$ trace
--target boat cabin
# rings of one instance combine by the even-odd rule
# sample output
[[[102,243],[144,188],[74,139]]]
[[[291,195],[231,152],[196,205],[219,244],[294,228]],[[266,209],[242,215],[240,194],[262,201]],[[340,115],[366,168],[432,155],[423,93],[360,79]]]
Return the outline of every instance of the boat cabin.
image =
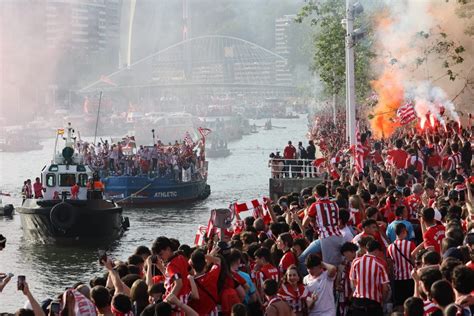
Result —
[[[84,164],[84,160],[82,155],[74,151],[74,145],[76,138],[74,135],[74,130],[69,122],[66,132],[66,137],[62,137],[65,141],[65,146],[61,152],[57,152],[55,145],[54,158],[51,163],[43,167],[41,174],[41,180],[45,189],[43,195],[45,200],[63,199],[63,197],[68,199],[72,198],[71,193],[71,188],[77,183],[79,187],[79,191],[77,197],[78,200],[87,200],[87,184],[89,179],[93,177],[93,172],[90,167]],[[66,131],[62,130],[58,130],[57,138],[61,135]]]

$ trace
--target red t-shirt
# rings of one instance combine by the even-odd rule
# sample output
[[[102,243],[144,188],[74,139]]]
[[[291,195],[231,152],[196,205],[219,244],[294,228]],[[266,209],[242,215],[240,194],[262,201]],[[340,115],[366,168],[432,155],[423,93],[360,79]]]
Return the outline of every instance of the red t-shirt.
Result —
[[[257,284],[259,288],[263,287],[263,283],[265,280],[272,279],[276,281],[277,282],[279,282],[280,275],[279,274],[279,270],[271,264],[269,262],[260,268],[260,269],[257,273]]]
[[[188,305],[194,309],[199,315],[204,316],[210,314],[216,307],[217,303],[219,299],[218,294],[217,283],[221,269],[219,265],[214,265],[210,271],[201,276],[195,277],[195,280],[199,294],[199,300],[191,300]]]
[[[391,160],[396,167],[397,169],[401,169],[405,168],[405,164],[408,157],[408,155],[405,150],[401,149],[392,149],[387,152]]]
[[[441,158],[438,154],[435,154],[429,157],[427,162],[427,166],[433,168],[441,168],[442,163],[442,159]]]
[[[288,268],[290,266],[293,264],[297,264],[297,262],[294,253],[289,250],[285,252],[285,253],[281,259],[279,265],[279,269],[281,274],[284,274]]]
[[[433,246],[435,251],[439,253],[440,253],[441,249],[441,243],[442,241],[445,237],[445,228],[442,224],[438,224],[436,225],[428,228],[424,234],[423,237],[424,244],[425,248],[432,246]]]
[[[285,147],[284,152],[284,158],[287,159],[294,159],[295,157],[296,152],[296,148],[293,146],[288,145],[288,146]]]
[[[166,287],[166,296],[170,293],[176,280],[181,279],[182,281],[182,286],[180,291],[177,296],[180,301],[182,297],[189,295],[191,290],[190,285],[188,278],[188,262],[186,258],[181,255],[177,255],[172,258],[166,267],[166,273],[167,277],[165,285]]]
[[[33,185],[34,194],[35,198],[38,198],[43,197],[43,187],[41,183],[36,183],[36,181]]]

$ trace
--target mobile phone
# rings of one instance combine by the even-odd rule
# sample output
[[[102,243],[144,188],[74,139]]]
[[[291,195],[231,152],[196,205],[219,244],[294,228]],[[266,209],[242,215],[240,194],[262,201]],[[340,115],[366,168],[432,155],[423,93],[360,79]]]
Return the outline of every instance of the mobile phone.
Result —
[[[98,250],[99,259],[99,263],[100,265],[104,265],[104,263],[107,259],[107,254],[105,250]]]
[[[19,275],[17,281],[17,290],[22,291],[23,291],[24,287],[24,284],[26,280],[26,277],[23,275]]]
[[[60,303],[58,302],[52,302],[50,305],[50,310],[52,314],[59,314],[60,312]]]

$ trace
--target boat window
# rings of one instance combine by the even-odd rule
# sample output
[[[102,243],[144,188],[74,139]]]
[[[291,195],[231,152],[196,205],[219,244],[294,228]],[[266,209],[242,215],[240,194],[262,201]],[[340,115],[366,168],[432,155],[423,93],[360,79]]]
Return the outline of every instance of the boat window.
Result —
[[[56,181],[56,175],[51,173],[50,173],[46,175],[46,185],[49,187],[53,187],[57,184],[55,183]]]
[[[58,165],[51,165],[48,170],[50,171],[54,171],[52,172],[57,171],[58,171]]]
[[[88,175],[84,173],[78,175],[78,185],[82,187],[86,187],[87,185]]]
[[[85,172],[86,170],[85,166],[83,165],[77,165],[77,172]]]
[[[74,184],[76,179],[75,174],[60,174],[59,177],[59,186],[64,187],[72,187]]]

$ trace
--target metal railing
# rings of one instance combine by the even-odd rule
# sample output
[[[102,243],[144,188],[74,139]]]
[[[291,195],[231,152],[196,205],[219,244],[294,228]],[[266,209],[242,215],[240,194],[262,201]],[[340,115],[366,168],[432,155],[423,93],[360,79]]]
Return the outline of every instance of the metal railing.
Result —
[[[275,158],[271,158],[268,163],[271,173],[271,178],[316,178],[316,168],[313,164],[314,159],[293,159]]]

